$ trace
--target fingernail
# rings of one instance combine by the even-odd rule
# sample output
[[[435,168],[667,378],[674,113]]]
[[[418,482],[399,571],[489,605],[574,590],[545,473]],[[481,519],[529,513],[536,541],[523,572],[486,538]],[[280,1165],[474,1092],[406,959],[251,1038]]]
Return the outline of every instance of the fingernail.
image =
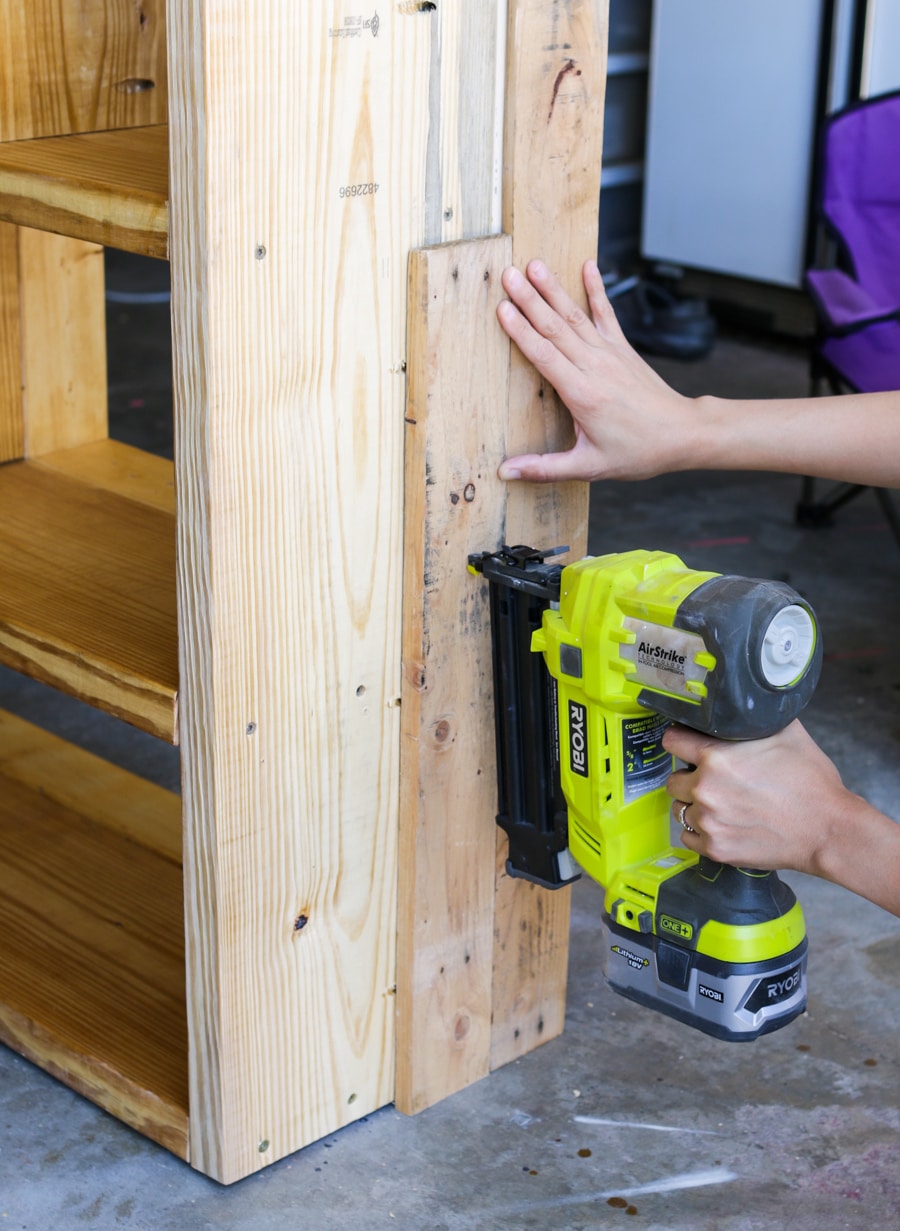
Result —
[[[498,475],[501,480],[506,481],[511,481],[521,479],[521,472],[514,467],[502,463],[498,470]]]
[[[547,268],[545,264],[539,260],[533,260],[529,266],[529,273],[534,277],[538,279],[542,279],[546,276]]]

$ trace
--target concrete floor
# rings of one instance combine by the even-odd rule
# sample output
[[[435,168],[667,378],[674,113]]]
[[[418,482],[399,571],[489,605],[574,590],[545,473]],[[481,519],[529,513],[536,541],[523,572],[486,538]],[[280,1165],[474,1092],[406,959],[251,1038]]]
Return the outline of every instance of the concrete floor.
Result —
[[[226,1190],[216,1185],[11,1053],[0,1047],[0,1229],[88,1228],[163,1231],[383,1228],[466,1231],[494,1228],[596,1228],[629,1224],[655,1231],[837,1231],[842,1228],[900,1228],[900,1110],[898,1100],[900,993],[900,920],[826,883],[789,875],[804,905],[810,936],[810,1011],[792,1025],[751,1045],[722,1044],[612,995],[600,979],[597,925],[601,892],[584,878],[575,888],[567,1027],[564,1036],[412,1120],[388,1108]],[[811,533],[792,523],[799,482],[769,475],[695,475],[666,477],[636,486],[607,483],[593,492],[591,546],[594,552],[640,546],[676,550],[693,566],[787,579],[811,600],[823,624],[827,659],[822,682],[806,722],[851,786],[900,821],[897,781],[900,671],[900,554],[870,493],[844,511],[834,528]],[[164,353],[147,342],[137,363],[122,360],[134,339],[164,335],[165,306],[113,306],[110,311],[113,420],[117,434],[167,447],[168,379]],[[707,361],[688,365],[658,362],[659,369],[683,391],[755,396],[806,392],[805,359],[795,346],[724,335]],[[164,785],[177,786],[177,757],[5,671],[0,677],[2,703],[126,762],[135,761]],[[128,286],[145,275],[126,270]]]

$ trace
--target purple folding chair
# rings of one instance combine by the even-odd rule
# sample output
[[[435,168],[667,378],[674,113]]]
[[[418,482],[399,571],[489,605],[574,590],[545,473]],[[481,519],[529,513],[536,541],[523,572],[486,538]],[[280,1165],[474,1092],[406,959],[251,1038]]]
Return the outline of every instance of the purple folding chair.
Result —
[[[837,268],[807,270],[806,284],[816,309],[818,326],[811,367],[814,394],[820,394],[826,384],[832,393],[900,390],[900,91],[896,91],[857,102],[827,118],[822,130],[819,179],[816,204],[826,232],[837,244]],[[796,518],[802,525],[827,525],[834,511],[865,489],[856,484],[838,484],[816,501],[814,478],[805,478]],[[886,490],[874,489],[890,526],[900,543],[900,520]]]

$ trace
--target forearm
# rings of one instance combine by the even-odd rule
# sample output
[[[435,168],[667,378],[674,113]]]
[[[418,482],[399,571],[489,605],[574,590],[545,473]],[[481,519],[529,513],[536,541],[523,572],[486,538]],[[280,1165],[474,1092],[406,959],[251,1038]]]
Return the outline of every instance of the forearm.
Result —
[[[697,469],[764,470],[800,474],[873,486],[900,487],[900,392],[807,399],[786,399],[738,401],[704,397],[697,400],[693,452]]]
[[[858,894],[900,917],[900,826],[853,793],[845,790],[843,799],[825,820],[826,832],[809,871]]]

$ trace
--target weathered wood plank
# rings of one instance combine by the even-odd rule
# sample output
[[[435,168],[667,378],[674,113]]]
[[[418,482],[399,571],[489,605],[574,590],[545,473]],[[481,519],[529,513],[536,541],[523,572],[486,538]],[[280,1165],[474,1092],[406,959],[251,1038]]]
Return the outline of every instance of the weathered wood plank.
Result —
[[[223,1181],[243,1176],[393,1099],[402,534],[402,456],[407,252],[422,240],[431,13],[414,4],[361,9],[343,0],[313,6],[278,0],[260,8],[211,0],[170,9],[171,197],[183,747],[193,1163]]]
[[[508,66],[505,123],[503,209],[504,229],[513,236],[513,260],[520,267],[534,256],[542,256],[574,293],[581,287],[581,263],[596,253],[607,35],[607,0],[571,0],[550,4],[543,0],[509,0]],[[561,1032],[564,1022],[568,946],[569,890],[548,891],[505,875],[506,837],[498,834],[497,876],[493,1067],[509,1061]],[[544,486],[512,484],[507,495],[505,541],[544,547],[569,544],[576,558],[586,550],[588,485],[580,484]],[[571,421],[552,391],[514,348],[511,358],[508,445],[509,453],[558,449],[571,437]]]
[[[21,458],[24,452],[24,424],[22,398],[22,365],[19,311],[18,240],[15,227],[0,223],[0,463]]]
[[[110,827],[117,797],[122,817],[132,808],[144,816],[155,810],[163,822],[178,810],[178,799],[7,714],[0,714],[3,747],[26,751],[28,761],[0,764],[0,1040],[182,1158],[187,1154],[187,1063],[181,874],[177,863]],[[64,783],[67,798],[55,797],[53,786]],[[40,780],[31,781],[31,771],[40,769]]]
[[[98,244],[165,259],[168,253],[168,126],[155,126],[0,144],[0,218],[23,226],[50,231]]]
[[[403,1112],[414,1113],[487,1074],[490,1066],[496,789],[490,697],[491,661],[487,590],[467,572],[468,554],[494,545],[502,535],[502,504],[496,470],[505,450],[505,408],[508,396],[509,344],[494,322],[501,289],[499,279],[512,254],[509,237],[500,236],[417,251],[410,259],[406,439],[406,508],[401,756],[401,844],[399,893],[397,1085],[396,1103]]]
[[[0,141],[163,123],[166,117],[166,70],[165,0],[47,0],[0,0]]]
[[[99,246],[27,228],[18,228],[23,379],[25,404],[25,456],[30,457],[107,437],[107,380],[103,250]]]

